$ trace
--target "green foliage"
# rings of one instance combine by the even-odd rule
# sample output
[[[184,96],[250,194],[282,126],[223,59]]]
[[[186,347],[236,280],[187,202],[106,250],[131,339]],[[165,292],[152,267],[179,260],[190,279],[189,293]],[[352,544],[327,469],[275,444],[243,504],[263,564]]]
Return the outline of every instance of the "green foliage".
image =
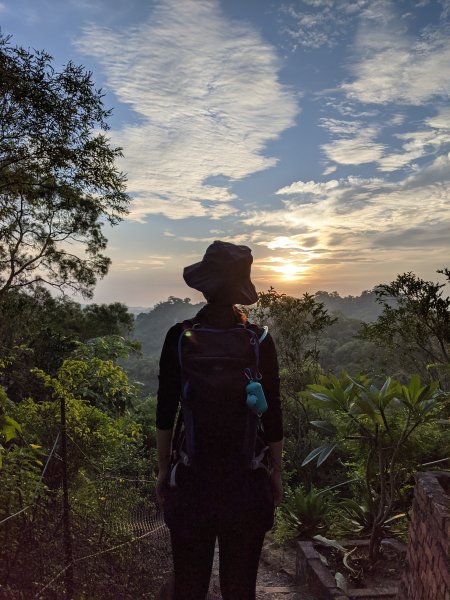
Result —
[[[284,377],[285,387],[290,395],[295,395],[306,388],[306,385],[316,378],[316,374],[320,372],[319,361],[318,341],[325,328],[331,325],[336,320],[328,314],[323,304],[316,301],[312,295],[304,294],[300,299],[277,293],[275,289],[271,288],[267,292],[258,294],[257,306],[249,311],[249,318],[262,325],[268,325],[272,335],[276,342],[279,361]]]
[[[109,335],[102,337],[98,337],[91,339],[86,343],[78,342],[72,354],[73,359],[87,360],[95,358],[105,361],[109,360],[116,361],[119,359],[128,359],[131,354],[136,354],[140,352],[140,344],[136,341],[127,339],[117,335]]]
[[[287,489],[285,501],[277,511],[274,538],[276,542],[283,543],[297,539],[310,539],[316,534],[325,532],[329,524],[329,514],[330,504],[328,495],[322,491],[312,488],[307,492],[302,485],[298,485],[294,490]]]
[[[436,423],[443,409],[446,396],[439,388],[437,381],[423,385],[418,375],[414,375],[406,385],[388,378],[381,387],[377,387],[364,377],[354,379],[344,373],[340,378],[333,376],[323,377],[320,383],[309,386],[310,394],[316,404],[329,415],[330,421],[314,421],[315,426],[320,427],[332,439],[312,451],[303,461],[304,465],[316,459],[319,467],[336,447],[343,446],[353,452],[357,462],[364,459],[364,482],[372,526],[370,551],[372,557],[376,554],[384,525],[390,517],[399,497],[399,488],[404,481],[405,475],[401,458],[414,432],[426,423]]]
[[[398,275],[392,283],[378,286],[376,290],[377,300],[381,304],[383,312],[374,323],[365,324],[361,331],[361,338],[371,341],[388,349],[392,363],[403,376],[417,371],[421,376],[430,378],[426,366],[430,363],[450,363],[448,348],[450,341],[450,298],[443,296],[444,284],[423,280],[411,272]],[[439,271],[449,277],[449,271]]]
[[[83,308],[77,303],[64,298],[53,298],[47,290],[38,288],[28,293],[11,291],[0,297],[0,354],[3,358],[3,367],[0,371],[0,385],[4,386],[10,398],[17,402],[28,394],[37,399],[39,391],[36,387],[36,379],[30,371],[34,368],[38,368],[54,376],[64,360],[70,357],[95,356],[102,359],[116,360],[138,350],[138,343],[123,337],[133,324],[133,316],[128,311],[125,305],[117,303],[106,305],[92,305]],[[99,339],[98,334],[108,330],[109,335]]]
[[[312,295],[304,294],[300,299],[280,294],[271,288],[266,292],[258,294],[258,301],[255,307],[247,311],[250,320],[261,325],[267,325],[275,341],[280,365],[281,386],[285,439],[285,457],[286,467],[295,483],[305,479],[300,477],[299,466],[304,451],[316,441],[315,434],[311,432],[309,421],[313,417],[308,400],[301,394],[309,383],[315,382],[322,371],[319,362],[319,341],[324,332],[336,319],[329,316],[323,304],[317,302]]]
[[[129,418],[113,418],[100,409],[92,406],[86,401],[75,398],[60,381],[41,373],[37,373],[50,393],[50,399],[38,403],[29,397],[15,406],[15,414],[22,427],[27,440],[50,450],[58,433],[60,425],[60,403],[62,396],[66,401],[67,431],[71,445],[69,468],[70,480],[74,480],[79,471],[83,468],[89,472],[111,468],[126,455],[135,456],[133,448],[140,435],[140,427]],[[58,465],[54,463],[48,473],[47,481],[53,488],[59,486],[61,473]]]
[[[102,131],[108,130],[106,120],[111,113],[103,108],[102,91],[93,89],[92,74],[70,62],[59,72],[54,69],[51,56],[43,52],[27,50],[10,44],[9,38],[0,35],[0,111],[2,122],[0,138],[0,295],[14,288],[30,287],[43,282],[58,288],[73,288],[89,298],[97,278],[106,275],[110,261],[103,253],[107,241],[102,231],[103,220],[116,225],[127,211],[129,200],[125,193],[125,176],[116,169],[115,162],[121,155],[121,149],[110,147],[108,139]],[[84,252],[77,254],[70,250],[70,242],[81,244]]]
[[[156,412],[157,398],[154,396],[149,396],[135,400],[132,415],[134,421],[139,425],[142,432],[142,440],[144,451],[146,456],[154,459],[156,450]],[[154,460],[150,461],[154,464]]]
[[[20,418],[16,415],[15,406],[8,398],[4,390],[0,387],[0,475],[2,483],[0,487],[0,520],[22,508],[31,502],[39,479],[39,474],[43,464],[41,460],[41,446],[37,444],[32,444],[26,441],[24,424],[19,424]]]
[[[6,394],[3,388],[0,388],[0,470],[3,465],[3,453],[5,449],[3,444],[7,444],[12,440],[16,438],[21,431],[21,427],[18,422],[6,413],[8,401]]]
[[[64,394],[68,397],[80,399],[89,402],[92,406],[101,407],[112,415],[119,416],[123,415],[126,409],[130,408],[136,395],[136,388],[129,383],[127,374],[121,367],[116,365],[110,360],[102,360],[94,356],[83,360],[69,359],[64,361],[57,374],[55,379],[41,371],[35,370],[36,374],[40,377],[46,387],[51,388],[55,393]]]

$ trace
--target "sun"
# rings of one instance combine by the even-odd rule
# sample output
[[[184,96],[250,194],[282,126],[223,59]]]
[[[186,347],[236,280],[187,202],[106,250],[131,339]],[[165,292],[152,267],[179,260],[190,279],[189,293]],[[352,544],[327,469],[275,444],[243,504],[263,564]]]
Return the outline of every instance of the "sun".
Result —
[[[283,264],[271,267],[274,272],[280,273],[282,280],[287,281],[295,281],[301,279],[303,274],[307,268],[307,265],[299,265],[292,262],[287,262],[287,261]]]

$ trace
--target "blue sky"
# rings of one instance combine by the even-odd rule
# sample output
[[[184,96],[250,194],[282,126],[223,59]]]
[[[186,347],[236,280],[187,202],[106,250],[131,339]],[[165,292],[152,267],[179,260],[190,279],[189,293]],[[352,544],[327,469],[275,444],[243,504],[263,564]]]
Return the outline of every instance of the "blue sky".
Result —
[[[448,265],[450,230],[450,35],[450,0],[303,0],[274,2],[270,0],[73,0],[0,0],[0,24],[16,43],[49,51],[58,66],[72,59],[93,71],[96,85],[105,89],[105,106],[115,108],[110,122],[112,143],[124,147],[121,168],[128,173],[128,190],[134,200],[128,220],[107,233],[113,266],[108,276],[97,286],[95,301],[120,301],[146,307],[170,295],[200,297],[181,281],[182,267],[198,260],[209,243],[218,238],[252,246],[254,257],[253,279],[259,291],[270,287],[295,295],[324,289],[352,295],[394,278],[397,273],[412,270],[424,277],[436,279],[435,270]]]

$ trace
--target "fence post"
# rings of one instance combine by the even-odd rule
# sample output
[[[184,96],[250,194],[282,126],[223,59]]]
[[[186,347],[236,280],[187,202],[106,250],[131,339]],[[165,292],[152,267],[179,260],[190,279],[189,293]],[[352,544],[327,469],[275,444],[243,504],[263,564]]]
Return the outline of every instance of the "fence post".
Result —
[[[72,563],[73,559],[72,550],[72,542],[70,526],[70,511],[67,474],[67,439],[66,406],[64,394],[61,394],[61,406],[60,413],[61,421],[60,425],[61,439],[62,476],[63,488],[63,521],[64,543],[64,553],[65,579],[66,599],[72,600],[74,596],[74,591],[73,568]]]

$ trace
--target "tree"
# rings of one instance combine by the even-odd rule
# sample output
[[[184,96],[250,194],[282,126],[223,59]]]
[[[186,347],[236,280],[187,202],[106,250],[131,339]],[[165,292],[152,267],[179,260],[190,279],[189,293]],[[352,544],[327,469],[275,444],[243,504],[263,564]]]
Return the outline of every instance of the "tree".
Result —
[[[267,325],[275,341],[280,365],[281,390],[284,413],[283,419],[285,436],[286,464],[286,471],[290,472],[294,479],[298,478],[298,458],[312,443],[309,422],[311,418],[308,403],[302,395],[308,384],[316,381],[321,371],[319,360],[319,341],[324,332],[336,319],[329,315],[323,303],[317,302],[314,297],[306,293],[300,298],[280,294],[272,287],[266,292],[259,293],[256,307],[247,310],[250,320],[262,326]]]
[[[91,355],[103,359],[116,359],[124,356],[132,350],[137,350],[138,346],[126,337],[132,327],[134,318],[125,305],[118,303],[82,306],[66,297],[54,297],[45,288],[37,287],[27,293],[12,289],[0,299],[0,356],[5,364],[0,370],[0,385],[4,386],[10,398],[17,402],[28,395],[34,396],[39,393],[36,389],[36,378],[29,372],[33,368],[38,368],[53,376],[66,358],[73,357],[74,350],[79,355],[82,347],[88,349]]]
[[[103,223],[117,224],[127,212],[129,199],[125,192],[126,176],[115,167],[115,160],[122,155],[121,149],[111,147],[104,132],[108,129],[106,119],[111,113],[103,107],[103,93],[93,87],[92,73],[70,62],[58,73],[52,65],[52,57],[43,51],[31,51],[10,45],[10,38],[0,35],[0,297],[10,289],[34,286],[44,283],[63,290],[71,288],[90,298],[97,279],[107,273],[110,261],[103,253],[107,242],[102,230]]]
[[[250,318],[263,325],[267,324],[276,342],[277,350],[281,368],[284,374],[285,389],[292,397],[296,397],[298,392],[305,390],[307,384],[312,382],[320,369],[319,362],[319,339],[325,329],[334,323],[337,319],[329,315],[323,303],[316,301],[314,297],[306,293],[301,298],[297,298],[278,293],[274,288],[270,288],[267,292],[259,293],[256,307],[249,311]]]
[[[450,298],[443,296],[444,284],[423,280],[411,272],[400,275],[391,283],[378,286],[375,291],[377,298],[383,309],[382,313],[374,323],[364,324],[360,336],[392,351],[393,357],[400,361],[399,367],[403,372],[406,366],[406,374],[416,371],[423,375],[427,375],[427,364],[432,363],[449,363],[450,359],[448,346],[450,342]],[[444,274],[450,279],[450,271],[437,271]]]

